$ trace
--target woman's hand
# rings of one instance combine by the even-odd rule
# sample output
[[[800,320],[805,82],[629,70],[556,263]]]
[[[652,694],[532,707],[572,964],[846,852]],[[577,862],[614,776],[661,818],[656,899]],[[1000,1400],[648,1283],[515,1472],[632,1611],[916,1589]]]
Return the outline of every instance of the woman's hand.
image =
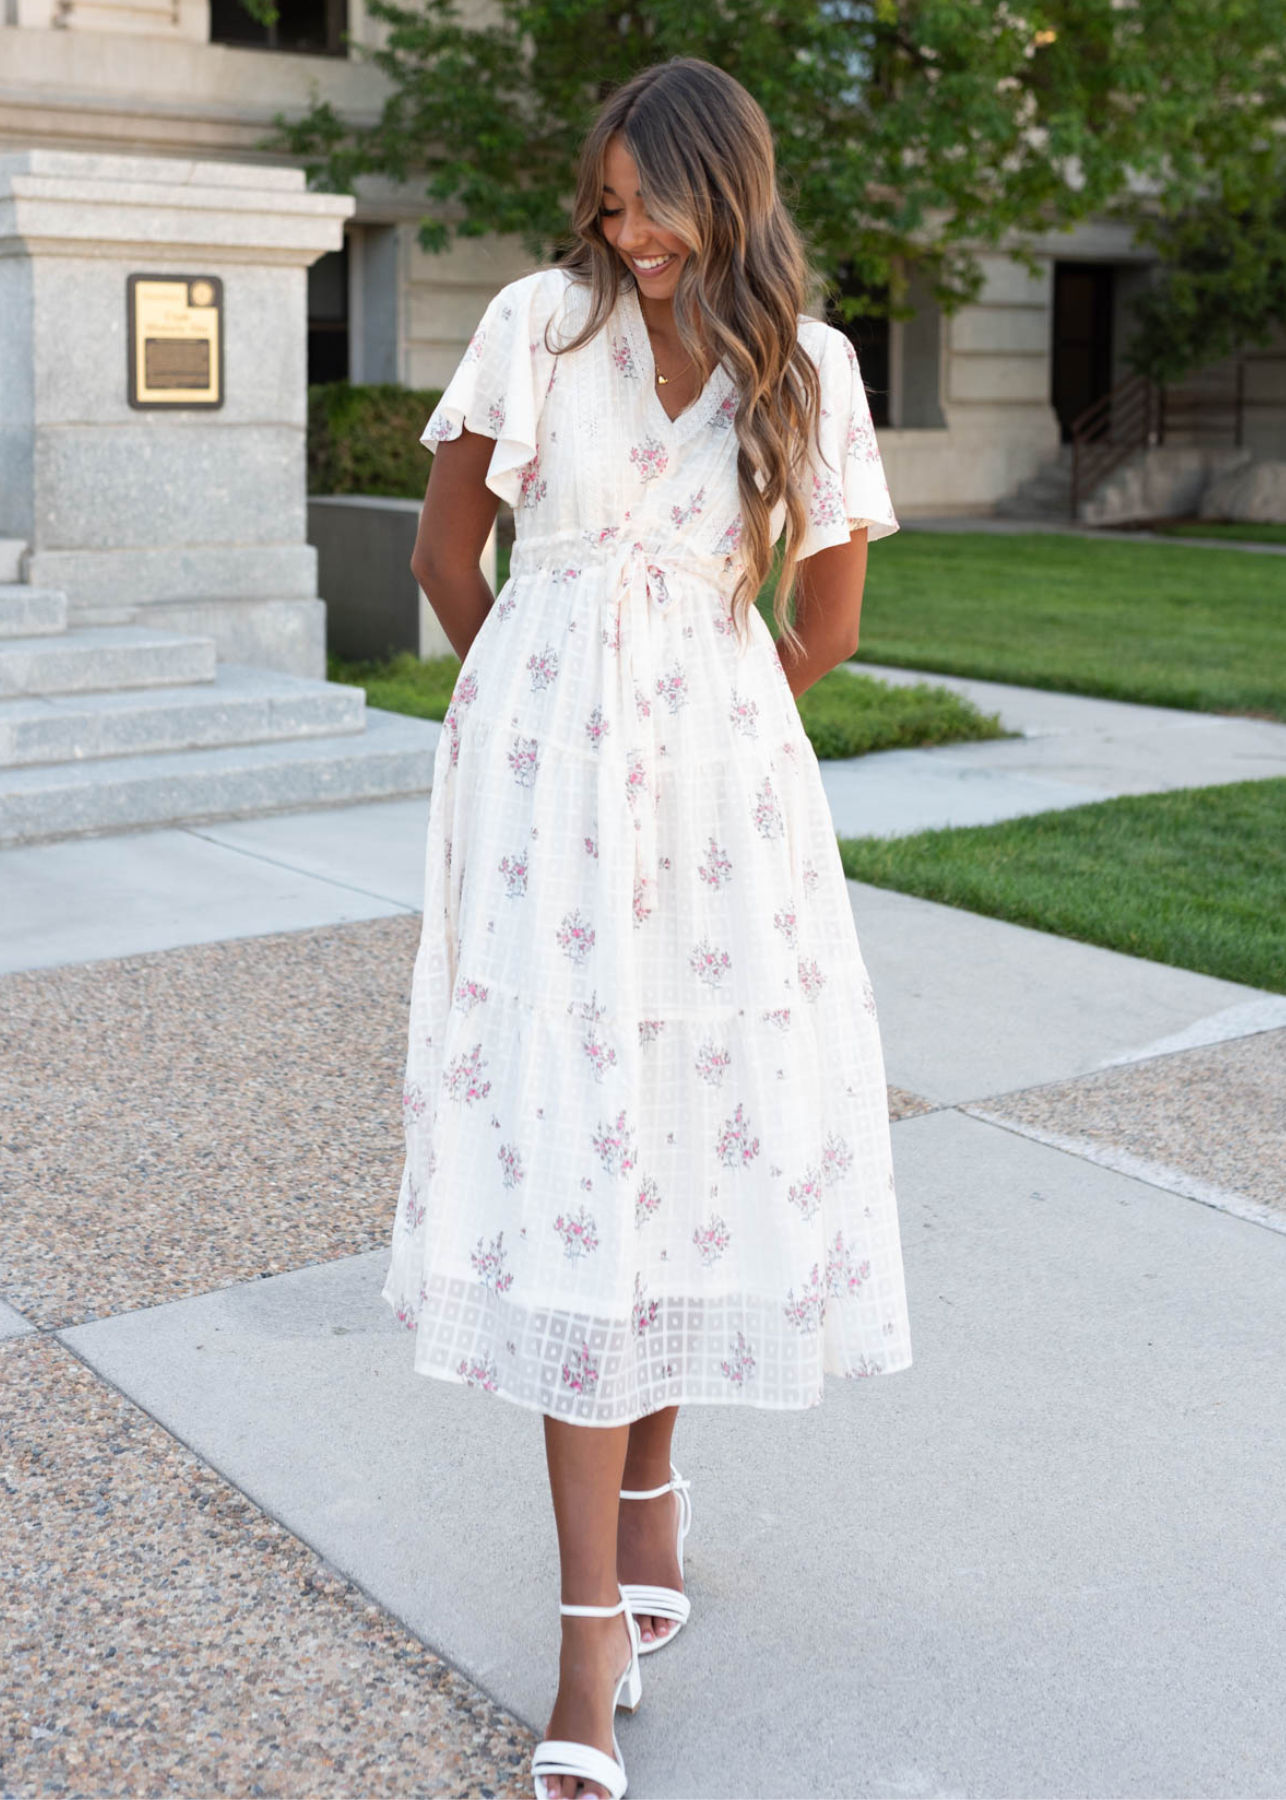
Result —
[[[498,511],[499,499],[484,483],[496,440],[463,427],[458,438],[441,441],[435,452],[410,565],[453,649],[463,661],[495,598],[481,572],[480,560]]]
[[[803,641],[803,651],[797,656],[782,638],[778,640],[778,655],[795,698],[858,649],[861,606],[867,565],[868,531],[864,525],[851,533],[848,544],[827,547],[798,563],[795,585],[794,627]]]

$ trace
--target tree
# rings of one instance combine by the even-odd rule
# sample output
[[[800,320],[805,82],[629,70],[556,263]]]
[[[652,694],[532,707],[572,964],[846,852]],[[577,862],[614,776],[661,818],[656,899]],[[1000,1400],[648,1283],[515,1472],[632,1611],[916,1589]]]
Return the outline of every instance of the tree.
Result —
[[[904,318],[906,265],[918,262],[946,312],[976,297],[983,281],[977,251],[998,246],[1035,273],[1031,239],[1098,214],[1158,222],[1157,251],[1177,267],[1231,191],[1249,196],[1286,116],[1286,0],[1220,0],[1217,18],[1203,0],[781,0],[647,0],[638,6],[582,0],[495,0],[487,24],[464,19],[455,0],[367,0],[367,13],[389,29],[380,47],[352,46],[386,75],[391,90],[376,123],[356,126],[319,101],[300,119],[275,116],[276,134],[262,146],[301,158],[316,185],[347,192],[363,174],[421,183],[433,210],[419,227],[422,246],[441,251],[456,237],[512,232],[540,259],[563,241],[576,147],[601,97],[639,68],[677,54],[702,56],[736,75],[761,102],[775,131],[784,190],[824,272],[848,263],[867,293],[839,304],[844,313],[883,309]],[[1165,284],[1149,302],[1147,332],[1164,334]],[[1246,287],[1236,256],[1225,279]],[[1202,292],[1212,297],[1220,276],[1209,269]]]

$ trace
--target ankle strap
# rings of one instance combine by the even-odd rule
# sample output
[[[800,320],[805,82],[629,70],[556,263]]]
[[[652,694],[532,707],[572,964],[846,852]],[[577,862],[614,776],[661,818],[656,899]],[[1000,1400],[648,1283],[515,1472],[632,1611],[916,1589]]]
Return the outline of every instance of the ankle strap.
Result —
[[[627,1603],[623,1595],[616,1605],[602,1606],[560,1603],[560,1614],[583,1616],[610,1617],[625,1610]]]
[[[650,1490],[620,1490],[620,1497],[632,1499],[652,1499],[670,1491],[683,1491],[689,1489],[690,1483],[672,1466],[672,1478],[667,1482]]]

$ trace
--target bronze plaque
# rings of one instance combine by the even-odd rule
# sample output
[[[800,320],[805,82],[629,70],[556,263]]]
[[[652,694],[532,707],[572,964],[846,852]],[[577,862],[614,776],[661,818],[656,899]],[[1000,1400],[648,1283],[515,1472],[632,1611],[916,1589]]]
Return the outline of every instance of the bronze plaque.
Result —
[[[129,404],[136,409],[217,408],[223,405],[223,285],[220,277],[140,274],[127,277]]]

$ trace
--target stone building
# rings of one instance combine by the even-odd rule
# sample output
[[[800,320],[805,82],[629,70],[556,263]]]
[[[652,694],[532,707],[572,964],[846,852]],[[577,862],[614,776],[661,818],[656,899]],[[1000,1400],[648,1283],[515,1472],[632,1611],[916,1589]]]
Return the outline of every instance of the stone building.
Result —
[[[1071,420],[1122,379],[1132,303],[1149,278],[1149,257],[1121,225],[1092,223],[1035,245],[1042,265],[1034,278],[1001,253],[985,255],[986,285],[975,303],[944,319],[913,280],[914,320],[854,328],[892,488],[902,513],[988,512],[1028,493],[1035,510],[1054,510],[1065,500]],[[271,30],[255,23],[236,0],[7,0],[0,35],[0,148],[33,146],[256,162],[268,160],[256,147],[277,111],[301,111],[314,93],[348,116],[375,116],[383,89],[379,73],[346,51],[341,34],[374,43],[380,28],[365,16],[362,0],[283,0],[281,20]],[[367,182],[344,231],[342,247],[313,263],[309,276],[309,377],[438,385],[449,375],[490,293],[530,265],[513,242],[476,242],[435,257],[414,241],[423,205],[417,194]],[[1211,449],[1218,464],[1237,440],[1258,454],[1286,455],[1286,336],[1272,347],[1210,365],[1173,397],[1166,442]]]

